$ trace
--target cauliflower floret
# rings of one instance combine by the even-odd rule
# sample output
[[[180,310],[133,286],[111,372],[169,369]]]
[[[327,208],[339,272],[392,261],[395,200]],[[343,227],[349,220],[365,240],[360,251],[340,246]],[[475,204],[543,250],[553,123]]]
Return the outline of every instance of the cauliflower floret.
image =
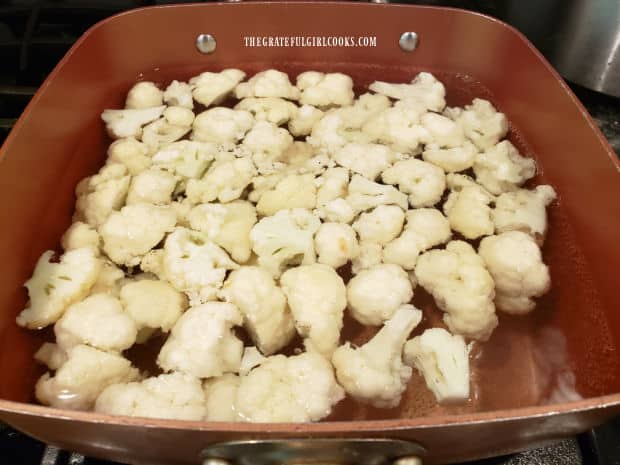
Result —
[[[495,295],[493,279],[487,270],[481,257],[477,255],[472,246],[462,241],[451,241],[447,245],[445,250],[431,250],[421,255],[418,259],[415,270],[415,276],[421,286],[433,295],[438,306],[445,312],[444,321],[452,333],[486,342],[498,323],[493,300]]]
[[[191,109],[186,108],[182,106],[169,106],[163,113],[164,119],[169,123],[173,125],[187,127],[192,125],[195,116]]]
[[[206,406],[207,412],[204,419],[208,421],[224,421],[231,422],[240,420],[235,408],[235,404],[237,393],[241,380],[239,376],[232,374],[224,374],[222,376],[208,379],[204,384],[204,388],[206,395]]]
[[[164,170],[154,168],[142,172],[132,178],[127,197],[127,205],[142,203],[147,203],[157,205],[163,205],[170,204],[172,200],[172,196],[176,186],[177,180],[176,176]]]
[[[186,140],[182,140],[170,144],[166,146],[153,155],[152,159],[152,163],[158,167],[175,173],[175,174],[184,178],[200,178],[209,166],[214,158],[217,150],[215,144]]]
[[[202,179],[190,179],[187,184],[186,191],[187,198],[194,204],[211,202],[217,199],[223,203],[230,202],[239,198],[247,186],[251,183],[253,178],[257,173],[256,168],[250,158],[238,158],[228,161],[217,161],[212,164]]]
[[[166,117],[163,117],[147,125],[143,129],[141,139],[149,148],[149,153],[153,154],[165,146],[180,139],[190,131],[191,127],[191,123],[183,126],[171,123]]]
[[[295,115],[291,116],[288,125],[288,129],[291,134],[296,137],[305,136],[309,135],[311,133],[314,126],[324,115],[323,111],[310,105],[301,105]]]
[[[147,253],[142,259],[140,263],[140,268],[146,273],[151,273],[161,279],[164,279],[163,261],[164,253],[164,249],[154,249]]]
[[[121,164],[112,164],[104,166],[96,175],[83,179],[76,188],[77,203],[76,204],[76,217],[83,220],[91,226],[97,227],[103,223],[112,211],[120,209],[124,204],[129,187],[131,178],[127,173],[127,168]]]
[[[392,316],[370,341],[358,348],[354,348],[348,343],[338,348],[334,353],[332,359],[338,381],[344,388],[346,392],[360,402],[367,403],[380,408],[389,408],[396,407],[400,402],[402,394],[405,390],[412,373],[412,369],[403,363],[401,355],[405,342],[411,331],[418,325],[422,318],[422,312],[411,305],[401,305]]]
[[[125,276],[124,272],[113,263],[107,259],[103,259],[101,267],[96,280],[89,291],[91,295],[103,293],[117,297],[121,286]]]
[[[242,100],[234,107],[235,109],[249,111],[254,117],[256,121],[266,121],[275,124],[279,126],[296,117],[299,108],[293,103],[281,98],[257,98],[251,97]]]
[[[511,314],[524,314],[533,310],[535,306],[534,297],[538,297],[546,293],[550,287],[550,277],[548,267],[543,263],[540,249],[532,237],[522,231],[510,231],[487,237],[482,240],[479,247],[479,254],[484,261],[495,282],[496,298],[496,304],[499,309]]]
[[[466,140],[462,126],[449,118],[436,113],[428,112],[421,116],[420,122],[427,130],[430,134],[432,143],[440,147],[454,148],[462,146]]]
[[[251,203],[244,201],[234,201],[226,204],[204,204],[194,207],[189,214],[188,218],[192,229],[205,232],[207,236],[218,245],[226,250],[237,263],[245,263],[251,255],[250,232],[257,220],[256,210]]]
[[[51,370],[58,370],[67,360],[67,353],[56,344],[54,343],[44,342],[34,355],[36,361],[47,366]]]
[[[355,213],[350,205],[344,199],[348,193],[349,173],[347,169],[340,167],[328,168],[320,177],[315,180],[318,187],[317,194],[317,215],[325,220],[335,222],[348,223],[353,220]]]
[[[235,94],[236,98],[240,99],[248,97],[277,97],[290,100],[297,100],[299,97],[299,90],[290,83],[289,78],[285,73],[278,71],[274,69],[270,69],[256,74],[246,82],[239,83],[235,88]]]
[[[271,173],[259,175],[252,178],[251,189],[248,195],[248,199],[250,202],[257,203],[262,195],[269,190],[273,190],[278,183],[288,174],[284,171],[279,171]]]
[[[129,282],[120,289],[120,300],[126,312],[136,323],[138,329],[148,328],[153,329],[160,329],[164,332],[168,332],[187,308],[187,299],[185,295],[179,292],[165,281],[149,279],[141,279],[141,280]]]
[[[296,87],[301,91],[299,98],[300,103],[321,107],[336,105],[343,106],[352,104],[354,99],[353,84],[353,80],[348,76],[341,73],[323,73],[314,71],[302,72],[297,76]]]
[[[443,328],[432,328],[426,330],[423,334],[410,340],[405,344],[403,357],[406,364],[417,369],[424,378],[427,386],[433,393],[439,403],[460,402],[465,401],[469,398],[470,390],[470,377],[468,353],[468,349],[462,336],[452,335]]]
[[[383,249],[382,245],[377,243],[360,241],[359,244],[359,255],[352,260],[352,272],[355,276],[363,270],[379,265],[383,261],[382,256]]]
[[[199,306],[191,307],[178,319],[157,358],[158,365],[166,371],[178,371],[192,375],[198,378],[207,378],[221,375],[227,372],[237,372],[239,368],[244,344],[234,334],[232,330],[233,326],[241,325],[243,320],[241,314],[234,304],[222,302],[209,302]]]
[[[280,283],[290,306],[298,333],[305,338],[306,348],[316,350],[328,359],[339,342],[340,332],[343,325],[343,316],[344,310],[347,305],[345,284],[340,276],[331,267],[321,264],[311,264],[290,269],[281,275]]]
[[[466,137],[472,141],[480,150],[485,150],[490,148],[497,144],[501,139],[505,137],[508,131],[508,122],[506,117],[503,113],[499,113],[489,101],[476,98],[471,105],[465,106],[465,110],[458,112],[447,112],[447,116],[451,117],[461,124],[464,130]]]
[[[164,91],[163,96],[164,102],[169,105],[180,106],[191,109],[193,108],[192,87],[187,83],[173,80]]]
[[[33,329],[39,329],[56,322],[70,305],[84,298],[96,280],[101,268],[101,262],[95,254],[92,248],[81,248],[68,251],[62,255],[59,263],[49,262],[54,255],[54,251],[47,251],[43,253],[37,262],[33,275],[24,285],[28,289],[29,302],[24,310],[18,315],[16,320],[18,325]]]
[[[419,148],[420,144],[431,142],[431,134],[425,127],[420,124],[420,117],[424,110],[424,108],[410,101],[400,101],[393,107],[388,108],[377,114],[363,125],[362,130],[372,141],[382,143],[388,145],[392,150],[409,154],[414,154]]]
[[[225,300],[237,306],[243,315],[244,319],[244,326],[257,346],[263,354],[270,355],[285,347],[290,341],[295,333],[294,323],[283,292],[275,283],[273,278],[267,270],[253,266],[243,266],[237,270],[233,271],[227,279],[220,294]]]
[[[413,287],[408,275],[400,266],[392,264],[379,264],[361,271],[347,283],[347,297],[351,314],[356,320],[365,325],[379,325],[393,316],[396,311],[401,305],[409,302],[413,296]]]
[[[108,386],[115,383],[128,382],[138,378],[138,370],[132,367],[130,362],[120,355],[106,352],[84,345],[78,345],[68,350],[67,360],[52,376],[48,373],[44,374],[38,381],[35,387],[35,396],[42,404],[54,407],[76,410],[90,410],[100,392]]]
[[[108,162],[113,163],[119,163],[123,164],[131,175],[135,175],[149,168],[152,162],[150,157],[148,156],[149,150],[148,146],[132,137],[128,137],[116,140],[110,145],[107,152],[108,158]]]
[[[392,204],[397,205],[405,211],[408,207],[408,203],[407,196],[392,186],[383,185],[369,180],[359,175],[353,175],[348,187],[348,193],[346,201],[354,211],[356,215],[364,211],[371,209],[380,205],[388,205]]]
[[[327,222],[320,226],[315,236],[315,249],[318,255],[318,262],[328,265],[334,268],[339,268],[351,260],[357,258],[360,252],[355,230],[347,224]]]
[[[421,208],[406,212],[406,225],[401,235],[384,246],[383,251],[383,262],[396,264],[402,267],[406,270],[413,270],[419,254],[432,247],[446,242],[450,239],[451,235],[450,225],[446,217],[443,216],[439,210],[428,208]]]
[[[128,92],[125,103],[125,108],[132,109],[142,109],[161,106],[163,103],[163,93],[153,82],[143,81],[135,84]]]
[[[436,111],[441,111],[445,106],[445,86],[431,74],[426,72],[421,72],[412,80],[410,84],[395,84],[379,81],[374,82],[368,87],[371,91],[379,93],[398,100],[409,99],[415,100],[427,110]]]
[[[426,161],[438,166],[448,173],[462,171],[472,167],[476,156],[478,152],[477,148],[470,141],[465,141],[462,146],[451,148],[441,148],[434,144],[428,144],[422,154],[422,158]]]
[[[62,248],[66,251],[82,248],[90,248],[94,251],[95,255],[99,255],[100,251],[100,237],[96,230],[84,222],[79,221],[73,223],[62,236],[61,241]]]
[[[348,143],[334,153],[334,159],[338,164],[373,181],[378,177],[380,173],[388,168],[395,160],[395,154],[387,147],[383,145],[366,143]]]
[[[316,259],[315,254],[313,236],[320,226],[321,221],[308,210],[296,208],[288,210],[281,210],[273,216],[263,218],[254,226],[250,233],[250,237],[253,251],[258,255],[258,264],[264,267],[275,276],[279,276],[285,266],[294,263],[300,263],[305,265],[314,263]]]
[[[222,144],[233,144],[241,140],[254,124],[254,119],[249,112],[241,110],[235,110],[223,107],[214,107],[199,114],[194,118],[193,127],[192,139],[205,142],[212,142]]]
[[[120,301],[116,298],[107,294],[94,294],[81,301],[70,306],[56,323],[54,329],[58,346],[65,350],[80,344],[86,344],[101,350],[110,351],[122,351],[132,346],[136,342],[137,328],[135,322],[124,310]]]
[[[189,81],[190,86],[192,86],[192,96],[198,102],[207,107],[213,104],[218,104],[223,101],[244,78],[246,74],[242,71],[237,69],[226,69],[218,73],[208,72],[204,72],[197,76],[191,78]]]
[[[348,142],[354,141],[359,142],[370,142],[370,137],[360,130],[362,122],[358,124],[358,120],[365,121],[358,113],[355,107],[345,107],[328,111],[324,115],[312,128],[311,134],[305,139],[308,143],[317,148],[330,154],[334,153]]]
[[[477,155],[474,160],[473,169],[476,176],[476,180],[491,193],[497,195],[507,191],[512,191],[536,174],[536,165],[533,159],[526,158],[521,156],[518,151],[509,141],[505,140]]]
[[[492,216],[496,231],[500,233],[512,230],[520,230],[533,236],[540,246],[544,240],[547,228],[546,207],[556,198],[556,194],[553,188],[548,185],[539,185],[533,190],[520,189],[515,191],[501,194],[496,200]]]
[[[130,266],[139,265],[142,256],[158,244],[164,237],[166,233],[172,231],[176,223],[176,213],[170,208],[141,203],[124,207],[118,212],[113,212],[101,226],[99,232],[103,241],[103,250],[114,263]]]
[[[447,217],[453,230],[461,234],[468,239],[475,239],[482,236],[493,234],[494,230],[494,225],[492,219],[492,210],[489,204],[494,200],[493,196],[480,186],[464,175],[448,174],[447,181],[451,191],[443,207],[443,210]]]
[[[399,235],[402,229],[405,218],[405,214],[401,208],[393,205],[380,205],[369,212],[361,214],[353,224],[353,228],[358,234],[361,242],[374,242],[382,245],[391,241]]]
[[[300,208],[313,209],[316,204],[316,188],[314,178],[312,174],[304,174],[302,175],[291,175],[287,176],[277,183],[274,188],[263,193],[258,202],[256,208],[259,215],[266,216],[270,216],[281,210],[296,208]]]
[[[191,376],[179,373],[170,373],[148,378],[140,382],[123,383],[113,384],[104,389],[96,400],[94,408],[96,412],[107,414],[140,417],[199,421],[203,419],[206,413],[205,395],[199,380]]]
[[[162,256],[155,258],[152,267],[142,267],[146,271],[153,271],[162,279],[168,280],[177,290],[188,293],[191,303],[199,303],[214,299],[218,290],[222,286],[227,270],[232,270],[238,268],[237,264],[233,262],[225,251],[209,239],[207,234],[190,230],[182,227],[177,227],[166,239]]]
[[[245,347],[244,350],[240,366],[239,374],[242,376],[245,376],[254,368],[261,365],[263,362],[267,361],[267,357],[263,356],[261,352],[255,347],[251,346],[252,347]]]
[[[409,202],[411,206],[417,208],[435,205],[441,198],[446,187],[446,178],[442,169],[432,164],[416,159],[411,159],[398,161],[394,165],[382,172],[382,180],[388,184],[397,184],[401,192],[409,194]]]
[[[329,415],[334,405],[344,398],[344,391],[337,383],[330,363],[317,353],[308,352],[295,356],[287,357],[280,355],[270,357],[260,366],[254,369],[246,376],[241,378],[235,402],[237,414],[244,420],[254,422],[302,422],[317,421]]]
[[[306,167],[307,164],[311,161],[315,154],[314,148],[309,143],[298,141],[294,141],[285,151],[280,158],[280,162],[288,166],[288,170],[298,170]]]
[[[242,150],[247,150],[251,155],[254,162],[260,171],[269,170],[273,169],[273,163],[280,161],[287,148],[292,144],[293,139],[286,129],[280,128],[274,124],[266,121],[260,121],[248,132],[242,143]]]
[[[154,107],[141,109],[105,109],[101,115],[101,119],[105,122],[108,134],[115,139],[130,137],[139,138],[142,134],[142,128],[143,126],[156,120],[162,115],[166,107],[163,105]]]

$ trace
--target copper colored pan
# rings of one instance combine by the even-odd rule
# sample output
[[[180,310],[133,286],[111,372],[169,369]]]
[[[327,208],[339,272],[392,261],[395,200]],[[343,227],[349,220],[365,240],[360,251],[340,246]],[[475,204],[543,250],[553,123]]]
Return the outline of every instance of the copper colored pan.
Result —
[[[105,20],[86,33],[50,75],[19,120],[0,152],[0,275],[0,419],[50,444],[122,462],[160,464],[200,463],[202,451],[210,444],[234,440],[300,438],[388,438],[414,442],[393,444],[381,451],[388,457],[418,453],[428,463],[456,461],[516,451],[585,430],[620,412],[620,320],[617,271],[620,267],[620,174],[620,166],[613,152],[576,98],[539,54],[518,32],[502,23],[474,13],[442,8],[345,3],[253,3],[174,6],[137,10]],[[437,408],[419,379],[414,377],[400,408],[379,412],[345,401],[327,421],[316,424],[205,423],[124,418],[52,409],[32,404],[33,383],[40,372],[31,357],[45,336],[19,329],[13,321],[26,302],[22,287],[42,250],[57,247],[61,233],[68,226],[74,204],[73,189],[79,179],[96,171],[102,163],[108,142],[98,116],[105,107],[120,107],[128,87],[140,77],[163,82],[225,67],[239,67],[250,73],[274,66],[294,74],[307,69],[342,71],[351,75],[361,88],[374,79],[408,82],[420,69],[433,72],[447,84],[449,104],[465,104],[474,96],[486,96],[508,115],[512,125],[510,139],[523,151],[537,159],[540,169],[539,181],[551,183],[559,193],[559,201],[550,210],[551,229],[543,252],[552,272],[553,288],[530,317],[500,317],[500,327],[474,360],[474,396],[467,406]],[[375,48],[245,48],[242,36],[377,36]],[[213,54],[201,54],[194,45],[200,33],[213,34],[218,46]],[[404,31],[415,31],[420,39],[416,51],[406,53],[397,44]],[[431,321],[437,311],[423,292],[416,291],[416,301]],[[320,443],[313,453],[330,450],[330,443]],[[292,444],[298,450],[308,447],[308,442]],[[228,453],[219,448],[211,454],[223,457]],[[365,451],[357,462],[373,455]],[[338,443],[336,451],[350,450]]]

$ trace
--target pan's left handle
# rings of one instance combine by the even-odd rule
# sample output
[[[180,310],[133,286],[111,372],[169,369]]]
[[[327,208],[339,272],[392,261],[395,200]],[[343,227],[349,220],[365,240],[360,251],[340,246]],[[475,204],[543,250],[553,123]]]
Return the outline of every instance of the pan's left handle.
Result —
[[[268,440],[248,440],[219,443],[210,446],[203,451],[203,465],[289,465],[293,464],[350,465],[422,465],[421,457],[424,452],[424,448],[418,444],[409,441],[388,439],[370,439],[366,438],[354,439],[290,439]]]

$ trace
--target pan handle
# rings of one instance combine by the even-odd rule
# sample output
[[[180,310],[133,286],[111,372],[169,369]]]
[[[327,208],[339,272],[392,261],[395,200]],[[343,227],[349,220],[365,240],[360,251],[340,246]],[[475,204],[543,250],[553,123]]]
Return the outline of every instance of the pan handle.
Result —
[[[300,464],[343,465],[347,464],[354,465],[423,465],[420,457],[424,452],[424,448],[418,444],[409,441],[388,439],[370,439],[366,438],[354,439],[287,439],[265,440],[246,440],[226,442],[214,444],[202,451],[203,465],[281,465]]]

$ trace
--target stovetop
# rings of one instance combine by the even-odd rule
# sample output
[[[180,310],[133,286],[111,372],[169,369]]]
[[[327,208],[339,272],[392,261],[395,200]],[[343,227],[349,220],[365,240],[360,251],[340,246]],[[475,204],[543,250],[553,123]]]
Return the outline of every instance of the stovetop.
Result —
[[[124,10],[137,7],[158,4],[181,3],[173,0],[100,0],[96,1],[72,0],[39,1],[35,0],[11,1],[0,1],[0,102],[0,143],[4,140],[10,129],[42,81],[78,37],[93,24],[106,17]],[[546,447],[509,456],[498,457],[469,463],[469,465],[620,465],[620,417],[610,423],[574,438],[570,438]],[[59,450],[28,437],[0,423],[0,465],[113,465],[112,463],[84,457],[76,453]],[[620,155],[620,100],[597,93],[575,85],[570,85],[589,111],[615,150]],[[414,3],[452,6],[469,9],[496,16],[501,16],[501,1],[487,0],[404,1],[398,3]]]

